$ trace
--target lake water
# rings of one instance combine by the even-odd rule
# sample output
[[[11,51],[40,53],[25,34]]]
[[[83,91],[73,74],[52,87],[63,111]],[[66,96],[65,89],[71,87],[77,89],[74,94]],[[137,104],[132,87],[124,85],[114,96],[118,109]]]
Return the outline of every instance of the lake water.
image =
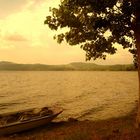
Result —
[[[95,120],[121,116],[129,112],[134,108],[136,104],[136,100],[138,100],[138,81],[137,72],[109,72],[101,71],[103,72],[97,71],[99,72],[91,71],[92,72],[86,71],[33,71],[26,72],[20,71],[17,72],[13,71],[2,71],[0,74],[0,114],[7,112],[16,111],[22,109],[33,107],[48,106],[52,106],[61,107],[65,110],[59,117],[60,120],[64,120],[70,117],[74,117],[82,120],[85,119]]]

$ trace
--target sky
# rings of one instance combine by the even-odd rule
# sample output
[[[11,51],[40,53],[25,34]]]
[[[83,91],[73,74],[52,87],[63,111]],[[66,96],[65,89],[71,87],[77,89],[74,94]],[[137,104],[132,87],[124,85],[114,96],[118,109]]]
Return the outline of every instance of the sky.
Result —
[[[49,7],[57,7],[59,3],[59,0],[0,0],[0,61],[7,61],[19,63],[28,63],[33,64],[31,63],[54,64],[65,64],[73,62],[85,62],[85,52],[78,46],[70,46],[65,42],[61,44],[57,44],[56,40],[52,39],[56,32],[50,30],[47,25],[44,25],[44,21],[47,15],[49,15]],[[131,54],[126,50],[122,50],[122,46],[118,46],[118,53],[114,55],[108,55],[107,60],[103,60],[89,61],[98,64],[128,64],[133,62],[133,58]]]

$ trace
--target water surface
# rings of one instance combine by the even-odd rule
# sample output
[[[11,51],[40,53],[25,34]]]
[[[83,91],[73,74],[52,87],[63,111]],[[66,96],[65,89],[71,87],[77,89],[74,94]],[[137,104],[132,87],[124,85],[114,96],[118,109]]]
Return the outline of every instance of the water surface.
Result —
[[[75,117],[81,119],[89,119],[91,120],[104,119],[112,117],[116,117],[124,115],[129,112],[134,108],[136,104],[136,100],[138,99],[138,83],[137,72],[113,72],[97,71],[99,72],[91,71],[37,71],[35,72],[31,71],[27,72],[19,71],[18,72],[14,71],[2,71],[0,74],[0,114],[6,112],[16,111],[22,109],[33,107],[48,106],[52,106],[61,107],[65,110],[59,117],[60,120],[66,119],[69,117]]]

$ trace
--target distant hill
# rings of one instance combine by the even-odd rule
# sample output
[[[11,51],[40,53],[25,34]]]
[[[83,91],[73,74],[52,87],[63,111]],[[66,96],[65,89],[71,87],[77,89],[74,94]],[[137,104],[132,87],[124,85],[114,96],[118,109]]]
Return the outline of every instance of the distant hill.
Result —
[[[64,65],[53,65],[37,64],[19,64],[5,61],[1,61],[0,64],[0,70],[3,71],[1,70],[18,71],[134,71],[135,69],[134,65],[133,64],[129,64],[119,65],[121,64],[115,65],[99,65],[92,63],[86,63],[76,62]]]

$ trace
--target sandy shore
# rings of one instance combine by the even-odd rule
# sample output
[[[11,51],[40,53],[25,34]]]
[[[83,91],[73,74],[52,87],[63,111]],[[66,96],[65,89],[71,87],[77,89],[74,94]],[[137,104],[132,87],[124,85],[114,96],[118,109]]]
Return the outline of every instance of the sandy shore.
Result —
[[[135,119],[136,111],[132,111],[131,113],[126,116],[125,116],[118,118],[114,118],[106,120],[96,121],[91,121],[87,120],[83,121],[79,121],[74,119],[69,119],[68,121],[62,122],[53,122],[46,126],[28,131],[20,133],[7,136],[0,137],[0,140],[140,140],[140,129],[135,129],[134,125]]]

